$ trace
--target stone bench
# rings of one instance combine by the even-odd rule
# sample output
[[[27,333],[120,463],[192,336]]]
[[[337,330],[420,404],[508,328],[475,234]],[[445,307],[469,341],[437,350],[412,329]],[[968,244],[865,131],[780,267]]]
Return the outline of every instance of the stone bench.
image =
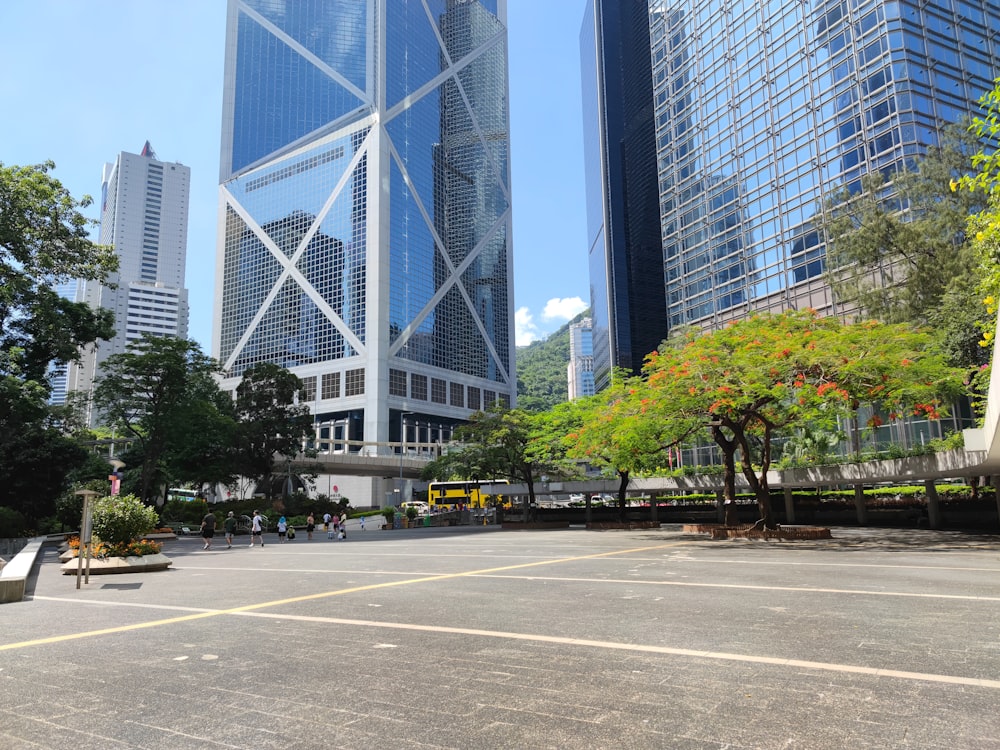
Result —
[[[23,600],[25,594],[27,578],[30,574],[36,559],[46,540],[45,536],[31,539],[26,546],[0,569],[0,603],[19,602]]]

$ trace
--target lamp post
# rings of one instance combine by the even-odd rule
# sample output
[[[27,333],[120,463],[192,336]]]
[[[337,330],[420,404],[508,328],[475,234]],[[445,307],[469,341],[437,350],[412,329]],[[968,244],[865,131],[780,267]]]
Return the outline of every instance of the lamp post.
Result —
[[[399,471],[399,489],[397,490],[399,497],[396,504],[399,508],[403,499],[403,460],[406,432],[405,417],[415,415],[413,412],[405,412],[400,414],[400,448]]]

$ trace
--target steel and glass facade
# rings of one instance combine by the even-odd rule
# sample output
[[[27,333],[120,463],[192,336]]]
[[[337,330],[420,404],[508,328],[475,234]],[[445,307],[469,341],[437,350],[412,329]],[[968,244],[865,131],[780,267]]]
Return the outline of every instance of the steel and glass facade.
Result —
[[[592,319],[588,317],[570,325],[569,329],[570,349],[570,360],[567,368],[568,396],[569,400],[595,395],[593,367],[593,342]]]
[[[858,191],[862,174],[879,171],[888,180],[935,144],[940,128],[969,113],[1000,71],[1000,2],[996,0],[931,0],[924,2],[841,0],[794,2],[787,0],[739,0],[733,1],[647,0],[651,82],[647,94],[653,106],[655,170],[661,252],[660,267],[648,273],[661,275],[664,317],[657,329],[661,336],[677,325],[717,326],[755,311],[809,306],[827,313],[841,313],[824,277],[826,250],[814,220],[824,201],[843,188]],[[602,207],[604,238],[591,231],[591,278],[595,320],[595,366],[600,366],[600,310],[618,310],[623,294],[631,305],[642,304],[615,270],[614,169],[605,164],[602,174],[590,169],[588,183],[600,176],[604,195],[588,192],[590,203]],[[607,94],[611,87],[605,79],[594,86],[599,95],[592,111],[585,111],[586,127],[601,126],[600,136],[587,140],[588,158],[634,164],[606,124],[629,110]],[[593,73],[593,44],[584,39],[584,92]],[[603,1],[619,13],[636,8],[633,0]],[[610,361],[617,364],[626,359],[612,334]],[[599,54],[608,55],[608,43],[597,45],[599,74],[606,67]],[[595,16],[590,8],[585,17],[585,34]]]
[[[505,0],[229,0],[220,190],[218,277],[213,349],[228,371],[225,386],[234,388],[244,369],[262,361],[284,365],[303,379],[317,421],[342,422],[350,439],[373,441],[399,440],[430,441],[446,437],[451,426],[494,402],[513,403],[515,394]]]
[[[864,173],[881,172],[887,180],[936,142],[938,129],[969,112],[1000,70],[1000,4],[992,0],[936,0],[921,3],[845,0],[822,2],[650,2],[651,46],[668,325],[694,324],[713,326],[755,310],[808,306],[836,313],[836,304],[824,279],[825,249],[814,221],[825,199],[844,187],[857,191]]]

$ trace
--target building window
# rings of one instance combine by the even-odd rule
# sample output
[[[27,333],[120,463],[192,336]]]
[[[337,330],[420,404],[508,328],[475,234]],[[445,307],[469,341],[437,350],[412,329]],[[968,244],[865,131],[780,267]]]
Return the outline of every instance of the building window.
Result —
[[[467,387],[467,406],[469,409],[477,411],[481,409],[480,400],[481,392],[480,388],[472,386]]]
[[[493,406],[496,401],[496,392],[489,390],[484,390],[484,402],[483,409],[486,410]]]
[[[446,404],[447,402],[447,385],[446,381],[432,377],[431,382],[431,399],[433,403]]]
[[[335,399],[340,397],[340,372],[322,374],[322,399]]]
[[[427,376],[414,374],[411,374],[410,378],[411,398],[418,400],[426,401],[428,394],[428,381]]]
[[[306,403],[315,401],[316,395],[316,377],[307,377],[305,378],[301,378],[302,386],[300,392],[300,402]]]
[[[365,370],[362,368],[346,371],[345,376],[345,397],[361,395],[365,394]]]
[[[390,396],[394,396],[407,397],[407,372],[390,368],[389,373],[389,392]]]
[[[465,388],[463,384],[453,382],[450,385],[450,406],[463,407],[465,406]]]
[[[509,394],[505,393],[499,393],[499,399],[501,404],[504,409],[510,409],[510,398]]]

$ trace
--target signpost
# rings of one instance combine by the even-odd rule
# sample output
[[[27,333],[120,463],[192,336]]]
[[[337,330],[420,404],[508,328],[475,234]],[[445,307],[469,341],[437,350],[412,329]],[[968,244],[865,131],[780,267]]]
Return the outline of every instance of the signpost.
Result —
[[[75,494],[83,496],[83,505],[78,553],[78,566],[76,588],[80,590],[83,564],[83,558],[87,557],[86,574],[86,581],[89,585],[90,555],[92,532],[92,511],[91,500],[102,493],[92,490],[79,490]]]

